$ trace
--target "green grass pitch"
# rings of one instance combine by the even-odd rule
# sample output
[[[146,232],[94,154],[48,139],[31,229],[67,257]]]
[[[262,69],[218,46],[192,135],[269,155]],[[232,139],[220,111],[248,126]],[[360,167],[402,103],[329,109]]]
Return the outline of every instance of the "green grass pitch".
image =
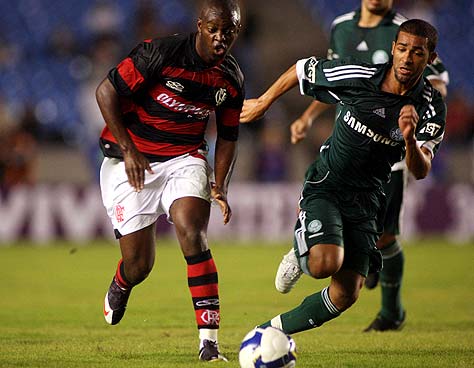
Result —
[[[197,360],[197,335],[189,292],[187,288],[185,263],[175,240],[158,242],[155,267],[148,279],[132,291],[127,313],[119,326],[108,326],[102,318],[102,303],[119,258],[119,248],[112,243],[100,242],[85,246],[64,243],[46,247],[34,247],[24,244],[0,247],[0,367],[99,367],[103,368],[140,367],[203,367],[210,364],[216,367],[238,367],[238,349],[242,338],[254,326],[300,303],[305,296],[323,288],[328,281],[316,281],[304,276],[292,292],[286,295],[279,295],[273,288],[274,273],[281,257],[288,249],[288,244],[213,244],[211,248],[219,270],[222,320],[220,334],[221,350],[230,358],[230,362],[202,363]],[[406,266],[403,295],[408,321],[403,331],[386,333],[361,333],[362,329],[368,325],[378,310],[380,295],[379,290],[363,290],[357,303],[340,317],[319,328],[294,335],[298,351],[297,367],[474,367],[474,244],[450,245],[444,242],[424,240],[405,244]]]

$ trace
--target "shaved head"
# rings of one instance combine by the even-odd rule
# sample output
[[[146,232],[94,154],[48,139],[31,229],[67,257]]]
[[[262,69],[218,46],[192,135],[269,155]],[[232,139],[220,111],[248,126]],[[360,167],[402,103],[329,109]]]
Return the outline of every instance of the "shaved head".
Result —
[[[219,12],[222,17],[228,18],[234,23],[240,25],[241,16],[239,3],[235,0],[202,0],[201,5],[199,16],[200,19],[204,19],[211,8]]]

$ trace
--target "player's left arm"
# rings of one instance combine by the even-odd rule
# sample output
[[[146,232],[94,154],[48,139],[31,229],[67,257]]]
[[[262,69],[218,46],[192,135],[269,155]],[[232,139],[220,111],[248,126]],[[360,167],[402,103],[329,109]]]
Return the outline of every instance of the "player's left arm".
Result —
[[[446,113],[446,107],[439,94],[436,103],[430,104],[421,118],[413,105],[406,105],[401,109],[398,122],[405,141],[406,149],[406,164],[408,168],[417,180],[425,178],[429,173],[431,169],[431,162],[444,136]]]

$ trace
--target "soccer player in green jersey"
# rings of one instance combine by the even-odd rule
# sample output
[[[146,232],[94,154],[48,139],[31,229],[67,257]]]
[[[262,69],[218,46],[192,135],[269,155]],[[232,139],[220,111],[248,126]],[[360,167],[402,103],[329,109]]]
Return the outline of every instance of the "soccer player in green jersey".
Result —
[[[383,268],[381,272],[369,274],[365,282],[367,288],[372,289],[376,287],[380,278],[382,301],[381,309],[374,320],[364,331],[380,331],[397,330],[401,328],[405,319],[405,311],[402,305],[401,290],[404,262],[403,250],[397,237],[400,232],[400,217],[407,174],[405,161],[393,164],[391,180],[383,186],[387,197],[387,209],[383,225],[384,229],[383,233],[377,242],[377,248],[381,249],[383,260]],[[332,22],[328,59],[336,59],[352,56],[363,62],[378,64],[389,61],[391,45],[400,24],[407,19],[392,9],[393,0],[362,0],[360,9],[339,16]],[[314,120],[324,112],[330,105],[315,100],[311,104],[299,118],[294,121],[290,128],[292,143],[297,143],[305,137]],[[441,92],[442,96],[446,97],[449,80],[448,73],[438,57],[433,63],[428,65],[424,72],[424,76],[429,79],[432,85]],[[286,255],[282,261],[275,282],[277,290],[284,293],[289,291],[289,285],[293,285],[299,274],[297,270]]]
[[[435,48],[438,36],[435,28],[425,21],[416,19],[404,22],[399,28],[391,49],[392,61],[384,64],[365,64],[350,58],[335,60],[319,59],[314,57],[300,60],[278,78],[272,86],[258,98],[245,101],[240,120],[243,124],[261,118],[274,101],[299,83],[301,92],[325,103],[339,104],[340,108],[332,134],[321,148],[320,157],[308,168],[300,201],[300,210],[294,233],[294,266],[313,278],[319,279],[331,277],[328,287],[305,298],[301,304],[292,310],[278,315],[260,326],[274,326],[289,334],[314,328],[338,316],[356,301],[368,273],[380,270],[382,259],[376,243],[381,233],[386,201],[382,185],[390,179],[391,166],[405,157],[408,169],[416,179],[425,179],[431,168],[431,162],[444,136],[446,109],[442,96],[422,75],[425,68],[436,59]]]

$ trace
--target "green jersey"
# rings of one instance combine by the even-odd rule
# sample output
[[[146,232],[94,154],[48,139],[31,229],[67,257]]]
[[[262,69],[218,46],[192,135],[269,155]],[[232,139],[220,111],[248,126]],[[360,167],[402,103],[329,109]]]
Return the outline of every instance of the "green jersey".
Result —
[[[337,17],[333,22],[331,27],[330,46],[328,50],[328,59],[333,59],[349,57],[353,57],[363,62],[376,64],[385,63],[390,60],[392,43],[395,37],[399,27],[407,18],[393,10],[389,11],[376,27],[368,28],[360,27],[358,24],[360,20],[361,13],[360,9]],[[438,57],[433,64],[427,66],[424,76],[430,79],[440,79],[447,84],[449,83],[449,77],[446,69]]]
[[[390,178],[391,166],[405,157],[405,143],[398,125],[398,119],[401,108],[408,104],[414,105],[420,119],[417,124],[415,135],[418,146],[427,148],[434,156],[443,137],[445,129],[446,107],[440,93],[423,77],[405,96],[383,92],[380,87],[385,75],[392,65],[388,64],[365,64],[350,58],[336,60],[318,59],[313,57],[297,61],[296,67],[301,92],[325,103],[333,104],[338,103],[340,107],[332,134],[321,148],[320,160],[325,164],[338,184],[361,190],[369,190],[378,188]]]

